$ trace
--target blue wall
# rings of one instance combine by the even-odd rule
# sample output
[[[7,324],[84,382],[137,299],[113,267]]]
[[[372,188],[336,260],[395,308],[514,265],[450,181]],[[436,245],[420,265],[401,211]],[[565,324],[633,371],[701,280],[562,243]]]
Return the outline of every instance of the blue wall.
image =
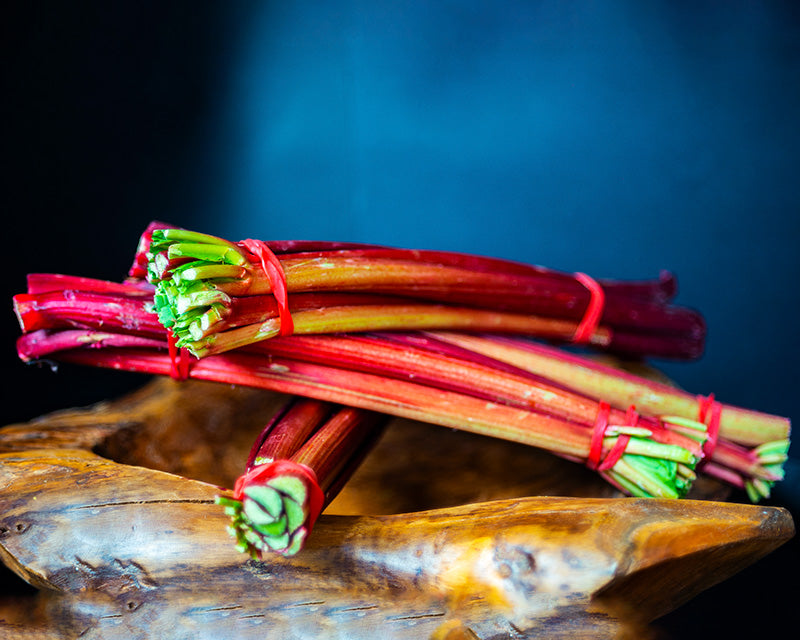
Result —
[[[800,180],[796,180],[800,65],[797,13],[771,3],[503,3],[351,2],[305,3],[255,8],[230,52],[229,74],[222,81],[212,124],[213,180],[197,175],[213,206],[204,208],[211,228],[235,237],[352,239],[406,246],[444,248],[495,255],[610,277],[653,278],[662,267],[676,271],[681,288],[680,302],[703,310],[710,324],[707,357],[698,365],[665,367],[689,388],[773,412],[797,415],[795,360],[800,354],[795,326],[799,305],[792,289],[800,270],[796,241],[800,238]]]

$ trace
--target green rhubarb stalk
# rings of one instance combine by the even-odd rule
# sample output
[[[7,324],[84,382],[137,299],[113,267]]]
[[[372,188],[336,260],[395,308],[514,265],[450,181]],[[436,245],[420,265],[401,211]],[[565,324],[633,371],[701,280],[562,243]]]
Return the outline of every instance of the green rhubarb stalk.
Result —
[[[292,313],[295,334],[348,333],[357,332],[399,330],[434,329],[440,328],[479,331],[510,332],[537,335],[544,338],[567,340],[575,333],[577,322],[476,309],[428,304],[417,304],[363,305],[328,307]],[[208,316],[213,313],[216,320],[220,314],[209,303],[209,308],[196,316],[185,313],[183,317],[185,324],[176,319],[172,325],[179,337],[177,346],[186,348],[198,358],[225,352],[276,337],[280,334],[280,319],[271,317],[262,322],[213,333],[209,332],[215,321]],[[608,345],[609,333],[600,327],[593,336],[592,345],[601,346]]]

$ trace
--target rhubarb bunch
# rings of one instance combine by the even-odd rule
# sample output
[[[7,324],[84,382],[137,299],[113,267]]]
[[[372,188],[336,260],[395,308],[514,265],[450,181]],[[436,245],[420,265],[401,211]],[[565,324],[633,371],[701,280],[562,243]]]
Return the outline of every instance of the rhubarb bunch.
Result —
[[[287,556],[294,555],[302,549],[320,513],[335,497],[355,470],[377,437],[386,421],[385,415],[303,398],[293,398],[266,426],[254,445],[243,474],[237,480],[232,494],[219,496],[217,500],[231,517],[230,533],[236,540],[238,549],[256,559],[271,551]]]
[[[671,305],[675,281],[668,275],[652,282],[595,282],[538,267],[461,254],[318,242],[232,242],[154,223],[144,236],[127,282],[113,283],[71,276],[35,274],[28,278],[28,291],[13,300],[23,334],[16,345],[21,359],[32,362],[45,359],[258,387],[366,412],[403,417],[538,447],[587,465],[630,496],[685,497],[699,471],[746,490],[754,501],[768,495],[772,484],[781,479],[789,435],[789,420],[679,393],[656,388],[609,367],[605,378],[574,365],[578,356],[533,342],[529,335],[571,342],[595,299],[589,289],[601,288],[604,302],[589,343],[624,353],[690,353],[678,344],[697,344],[703,325],[696,313]],[[313,492],[298,473],[277,483],[295,486],[289,502],[276,501],[273,472],[256,461],[270,459],[304,465],[300,448],[271,454],[272,436],[264,438],[265,451],[252,458],[230,504],[238,541],[249,549],[293,550],[307,534],[297,515],[302,504],[311,512]],[[531,363],[536,350],[550,354],[549,366]],[[328,447],[310,445],[317,455]],[[246,491],[252,480],[260,488]]]
[[[324,243],[271,243],[249,240],[236,243],[217,237],[182,229],[154,227],[148,230],[149,246],[137,254],[135,274],[144,273],[155,287],[154,306],[161,323],[176,334],[177,344],[198,357],[224,352],[280,335],[392,330],[450,329],[521,334],[564,342],[576,341],[630,355],[694,358],[702,353],[706,327],[698,312],[671,304],[675,280],[669,273],[651,282],[596,281],[583,274],[566,274],[541,267],[459,253]]]
[[[603,400],[618,408],[634,406],[641,412],[672,424],[692,427],[698,423],[709,423],[715,431],[713,439],[707,444],[702,467],[703,472],[745,491],[753,502],[769,497],[773,485],[784,478],[783,464],[787,461],[790,442],[791,424],[789,419],[720,402],[709,396],[693,394],[668,384],[632,374],[581,355],[515,337],[491,335],[469,335],[452,332],[429,333],[429,338],[502,362],[531,374],[544,377],[575,392],[597,400]]]

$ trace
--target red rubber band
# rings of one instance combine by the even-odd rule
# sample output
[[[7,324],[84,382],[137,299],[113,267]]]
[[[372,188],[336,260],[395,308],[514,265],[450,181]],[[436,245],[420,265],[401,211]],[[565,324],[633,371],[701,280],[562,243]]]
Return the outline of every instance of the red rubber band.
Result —
[[[706,396],[698,395],[698,421],[707,425],[707,431],[708,437],[703,446],[704,461],[708,461],[712,456],[718,440],[722,407],[721,403],[715,400],[713,393]]]
[[[596,280],[584,273],[578,272],[574,274],[577,281],[586,287],[590,293],[590,299],[583,316],[572,338],[572,342],[579,344],[584,344],[589,342],[599,326],[600,320],[604,310],[605,302],[605,294],[603,289]]]
[[[626,434],[618,435],[613,447],[601,461],[603,443],[609,424],[609,419],[611,407],[608,403],[600,401],[598,411],[592,434],[589,453],[586,464],[591,469],[599,471],[605,471],[613,468],[625,452],[631,437]],[[626,415],[626,421],[629,426],[637,426],[640,416],[632,404],[628,409]]]
[[[269,281],[277,304],[279,321],[279,336],[290,336],[294,331],[294,323],[289,309],[288,298],[288,290],[285,273],[280,262],[274,253],[264,241],[247,239],[238,243],[258,259]]]
[[[189,378],[191,363],[190,353],[186,348],[181,348],[179,354],[179,375],[181,380],[185,380]]]
[[[168,352],[170,359],[170,377],[176,380],[185,381],[189,376],[191,366],[190,355],[187,349],[177,347],[177,338],[172,330],[168,328],[167,335]]]
[[[587,457],[587,466],[591,469],[596,470],[599,466],[602,453],[603,441],[604,436],[607,429],[610,412],[610,406],[607,402],[600,401],[598,411],[591,438],[589,453]]]
[[[626,434],[618,435],[615,444],[597,468],[598,471],[603,471],[611,469],[617,463],[624,453],[630,440],[630,436]],[[636,411],[634,405],[631,405],[626,412],[626,421],[629,426],[636,426],[639,419],[639,415]]]
[[[603,471],[611,469],[617,463],[624,453],[631,436],[624,434],[618,436],[614,445],[602,462],[597,468],[598,471]]]

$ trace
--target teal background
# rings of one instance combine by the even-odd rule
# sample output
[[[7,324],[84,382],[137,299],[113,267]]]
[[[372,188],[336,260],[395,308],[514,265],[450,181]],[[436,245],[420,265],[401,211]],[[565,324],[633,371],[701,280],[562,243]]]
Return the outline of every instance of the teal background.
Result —
[[[3,187],[5,274],[2,285],[5,299],[23,289],[27,271],[56,271],[114,279],[124,276],[140,231],[154,218],[237,239],[339,239],[487,254],[603,277],[646,278],[668,268],[679,276],[679,303],[701,309],[709,324],[707,352],[697,363],[656,362],[684,387],[751,408],[793,417],[800,415],[797,372],[800,181],[796,178],[800,130],[800,5],[792,2],[397,2],[351,0],[340,2],[13,3],[3,22]],[[9,303],[4,325],[4,422],[24,420],[50,410],[92,402],[141,384],[137,376],[80,370],[52,372],[19,364],[12,345],[18,332]],[[794,580],[780,595],[768,587],[798,561],[795,543],[667,617],[663,625],[683,638],[699,637],[731,615],[730,604],[749,610],[770,602],[798,602]],[[799,510],[800,481],[794,448],[787,481],[779,486],[773,502]],[[760,628],[756,614],[737,619],[736,631]]]

